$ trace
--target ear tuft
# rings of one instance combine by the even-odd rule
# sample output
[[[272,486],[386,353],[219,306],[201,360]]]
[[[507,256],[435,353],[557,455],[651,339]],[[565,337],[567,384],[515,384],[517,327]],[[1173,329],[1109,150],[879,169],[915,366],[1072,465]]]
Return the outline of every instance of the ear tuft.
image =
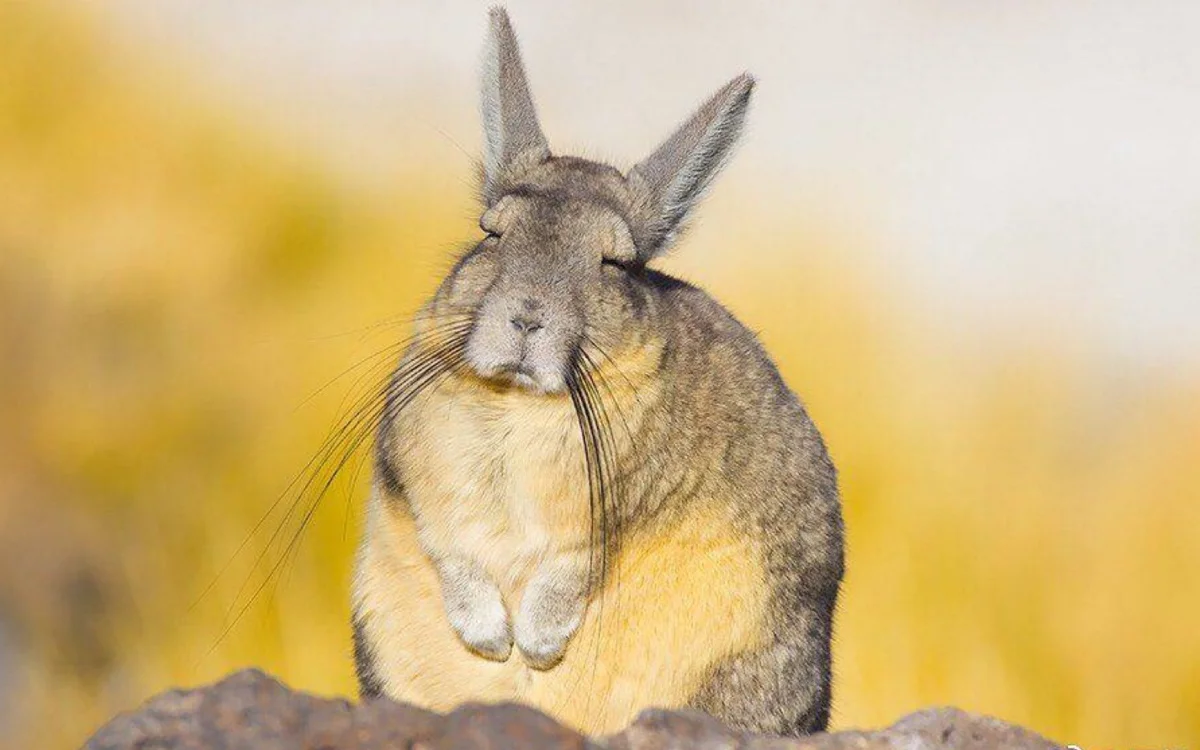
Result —
[[[702,197],[731,154],[742,130],[755,80],[748,74],[742,74],[728,83],[707,101],[672,135],[647,158],[632,169],[628,177],[634,188],[642,193],[643,225],[637,233],[639,260],[644,262],[667,247],[678,232],[688,213]]]
[[[550,153],[540,126],[529,90],[516,37],[506,11],[498,5],[489,11],[489,27],[483,60],[481,80],[481,112],[484,130],[483,190],[485,203],[490,206],[497,197],[497,189],[506,171],[518,162],[528,163],[545,159]]]

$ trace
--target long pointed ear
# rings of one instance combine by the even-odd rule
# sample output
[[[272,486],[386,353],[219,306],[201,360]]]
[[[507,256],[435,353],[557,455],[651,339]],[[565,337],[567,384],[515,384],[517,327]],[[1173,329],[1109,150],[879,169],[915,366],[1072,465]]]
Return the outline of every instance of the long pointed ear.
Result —
[[[742,129],[754,82],[750,74],[742,74],[728,83],[699,108],[685,123],[647,158],[630,171],[628,178],[635,190],[641,193],[643,226],[636,229],[639,260],[644,262],[667,247],[679,230],[687,214],[701,198],[730,155]]]
[[[481,86],[481,111],[485,136],[483,173],[483,191],[485,204],[491,206],[497,198],[497,187],[506,171],[519,161],[523,164],[545,159],[550,152],[539,124],[522,65],[518,44],[506,11],[498,6],[489,11],[489,29],[484,55]]]

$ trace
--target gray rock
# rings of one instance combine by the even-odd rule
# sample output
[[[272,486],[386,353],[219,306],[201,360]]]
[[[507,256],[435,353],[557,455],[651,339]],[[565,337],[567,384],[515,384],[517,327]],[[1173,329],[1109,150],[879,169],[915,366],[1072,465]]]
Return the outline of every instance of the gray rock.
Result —
[[[706,714],[689,711],[646,710],[623,732],[592,741],[534,709],[516,704],[467,704],[445,715],[382,699],[356,705],[343,700],[321,698],[290,689],[258,670],[245,670],[208,687],[165,692],[134,711],[116,717],[89,740],[84,750],[398,750],[405,747],[417,750],[545,748],[567,750],[723,750],[732,748],[751,750],[978,750],[996,748],[1039,750],[1060,747],[1031,732],[992,718],[976,716],[953,708],[928,709],[903,718],[889,728],[872,732],[840,732],[793,739],[750,736],[735,732]]]

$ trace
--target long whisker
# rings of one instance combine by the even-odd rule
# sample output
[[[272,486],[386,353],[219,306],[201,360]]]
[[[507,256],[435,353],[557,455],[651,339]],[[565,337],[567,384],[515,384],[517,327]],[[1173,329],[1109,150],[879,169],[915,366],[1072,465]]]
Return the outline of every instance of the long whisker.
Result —
[[[378,367],[378,360],[395,355],[404,350],[425,335],[449,332],[453,332],[459,328],[470,325],[470,318],[456,316],[452,319],[440,321],[428,330],[413,334],[399,341],[393,343],[351,365],[317,389],[307,397],[298,405],[297,409],[301,408],[344,377],[367,364],[375,361]],[[352,389],[361,383],[362,377],[352,385]]]
[[[384,415],[394,415],[420,393],[459,366],[470,321],[442,321],[420,335],[430,339],[445,337],[439,342],[420,342],[421,350],[392,377],[386,388],[378,389],[359,400],[330,437],[256,525],[252,537],[301,478],[307,474],[307,478],[289,508],[251,567],[254,571],[270,552],[304,497],[312,497],[302,514],[299,524],[280,556],[248,599],[240,607],[248,580],[238,589],[232,607],[236,612],[208,653],[215,649],[232,630],[298,548],[299,541],[322,499],[360,446],[377,428]],[[309,494],[323,475],[326,479],[314,496]],[[410,345],[417,345],[417,337],[412,337]],[[239,552],[247,545],[249,537],[239,548]]]
[[[604,544],[604,503],[594,433],[591,428],[577,366],[573,363],[567,374],[568,389],[579,427],[584,459],[584,466],[588,484],[589,512],[589,541],[588,574],[589,586],[602,586],[607,562]],[[594,683],[599,653],[600,626],[602,598],[598,602],[596,634],[596,652],[593,661],[592,679]],[[590,710],[591,690],[587,690],[588,702],[584,711]],[[599,561],[596,554],[599,550]]]
[[[402,313],[386,317],[370,324],[340,332],[316,336],[309,340],[317,341],[341,338],[358,334],[366,334],[381,328],[402,326],[408,324],[415,320],[419,320],[434,317],[442,317],[442,313],[418,313],[414,315]]]
[[[361,445],[378,427],[379,423],[389,406],[385,403],[382,409],[371,415],[362,425],[367,428],[352,435],[345,444],[342,455],[311,503],[278,562],[268,574],[268,581],[273,575],[278,582],[277,571],[288,564],[288,560],[298,551],[300,540],[323,498],[327,495],[334,482]],[[437,361],[423,367],[421,376],[406,395],[410,398],[421,392],[437,376],[448,370],[448,363]],[[256,597],[252,597],[247,606],[251,604]]]
[[[600,568],[599,579],[602,585],[615,593],[619,588],[619,570],[613,565],[620,542],[619,484],[616,473],[615,460],[617,453],[607,412],[591,374],[584,365],[590,360],[581,356],[573,363],[568,380],[579,422],[585,450],[585,461],[588,465],[593,524],[599,527],[590,533],[593,542],[599,536]],[[595,680],[595,667],[598,663],[605,615],[602,596],[598,601],[596,617],[596,639],[592,673]]]
[[[596,437],[602,477],[603,524],[604,535],[603,544],[606,555],[614,555],[619,552],[617,547],[620,541],[619,529],[621,518],[618,502],[621,489],[621,479],[617,474],[615,463],[617,448],[613,435],[607,409],[588,368],[581,368],[581,383],[583,387],[584,401],[589,408]],[[584,353],[584,361],[589,362]],[[605,566],[605,574],[610,573]],[[614,587],[618,583],[614,579]]]
[[[589,570],[589,577],[602,579],[606,562],[605,554],[606,512],[606,505],[602,459],[591,410],[582,382],[582,371],[576,366],[572,366],[568,379],[568,390],[579,424],[589,490],[589,512],[592,519],[590,535],[593,550],[600,550],[600,567],[599,571]],[[596,561],[590,558],[589,566]]]
[[[581,367],[581,381],[586,401],[592,410],[605,477],[604,485],[606,505],[613,519],[606,531],[610,537],[605,544],[606,551],[613,556],[619,554],[621,538],[620,530],[622,514],[621,505],[624,477],[617,473],[616,460],[618,449],[612,427],[609,410],[596,384],[596,377],[604,376],[591,358],[581,348],[580,355],[585,367]],[[620,566],[614,566],[612,572],[612,585],[614,592],[620,588]],[[607,387],[612,407],[620,413],[618,404]],[[633,437],[626,422],[626,433],[629,440]]]
[[[594,390],[597,378],[607,395],[613,410],[620,419],[624,428],[626,437],[633,441],[633,432],[608,381],[607,377],[583,347],[580,347],[579,354],[588,368],[584,371]],[[596,402],[605,411],[604,415],[607,420],[607,411],[597,389],[596,396]],[[628,385],[632,390],[632,382]],[[610,432],[611,434],[611,423],[609,423]],[[632,393],[636,397],[636,390]]]
[[[328,460],[341,448],[344,453],[351,453],[373,432],[392,393],[410,387],[419,382],[426,372],[438,366],[445,356],[455,349],[457,342],[452,342],[446,345],[419,355],[404,373],[394,379],[382,393],[373,393],[361,400],[355,411],[336,432],[322,462],[300,491],[299,497],[303,497],[317,479]],[[317,496],[319,501],[343,466],[348,457],[338,462],[326,485]],[[267,547],[277,538],[274,534]],[[288,520],[285,516],[283,524]]]
[[[191,612],[208,596],[268,520],[301,479],[322,462],[328,443],[328,439],[306,464],[299,470],[256,522],[233,553],[189,606],[187,612]],[[462,334],[470,324],[470,319],[460,319],[466,313],[455,313],[451,319],[437,322],[426,332],[415,334],[387,347],[344,371],[305,399],[300,406],[311,400],[339,379],[368,361],[389,356],[381,361],[385,364],[403,347],[410,346],[417,342],[421,335]],[[367,374],[359,378],[351,388],[357,387],[364,377],[378,372],[381,366],[377,363]]]
[[[591,408],[592,414],[607,462],[606,469],[608,475],[606,479],[610,481],[615,480],[615,468],[611,463],[616,454],[616,445],[612,435],[611,422],[608,416],[608,412],[595,381],[595,375],[599,374],[595,364],[586,351],[581,349],[579,353],[581,362],[579,369],[579,381],[586,398],[586,402]]]
[[[386,390],[382,393],[376,392],[368,394],[359,401],[314,456],[281,497],[272,506],[277,505],[301,477],[307,475],[307,479],[296,494],[296,500],[291,504],[251,566],[251,571],[255,570],[267,556],[298,506],[317,480],[328,463],[338,451],[354,440],[354,436],[361,433],[365,422],[376,407],[376,402],[386,397]],[[434,349],[420,355],[414,360],[416,369],[422,367],[424,363],[435,360],[440,355],[440,349]],[[249,582],[247,578],[234,596],[234,606],[239,602]],[[264,523],[265,517],[256,527]]]
[[[585,329],[582,333],[582,340],[596,351],[603,359],[607,361],[613,371],[623,379],[633,398],[641,404],[638,390],[619,365],[599,343]],[[603,377],[602,373],[598,367],[593,366],[592,369]]]

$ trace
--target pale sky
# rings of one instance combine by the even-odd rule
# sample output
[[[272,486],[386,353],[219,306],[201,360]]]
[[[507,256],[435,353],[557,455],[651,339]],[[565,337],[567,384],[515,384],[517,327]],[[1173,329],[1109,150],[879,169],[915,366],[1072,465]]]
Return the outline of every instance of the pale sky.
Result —
[[[1010,320],[1047,322],[1088,349],[1122,363],[1200,365],[1200,43],[1200,4],[1175,0],[966,2],[946,0],[655,3],[619,0],[593,4],[516,0],[509,4],[551,146],[632,164],[708,93],[744,69],[759,78],[747,139],[713,201],[727,188],[752,194],[767,210],[827,215],[862,230],[873,265],[961,326],[1003,327]],[[329,153],[355,170],[388,170],[407,159],[441,158],[466,168],[479,143],[475,80],[488,3],[459,0],[424,3],[293,0],[114,0],[107,13],[130,42],[180,52],[191,72],[259,107],[282,113],[277,126],[301,129],[330,146]],[[419,154],[395,132],[432,133]]]

